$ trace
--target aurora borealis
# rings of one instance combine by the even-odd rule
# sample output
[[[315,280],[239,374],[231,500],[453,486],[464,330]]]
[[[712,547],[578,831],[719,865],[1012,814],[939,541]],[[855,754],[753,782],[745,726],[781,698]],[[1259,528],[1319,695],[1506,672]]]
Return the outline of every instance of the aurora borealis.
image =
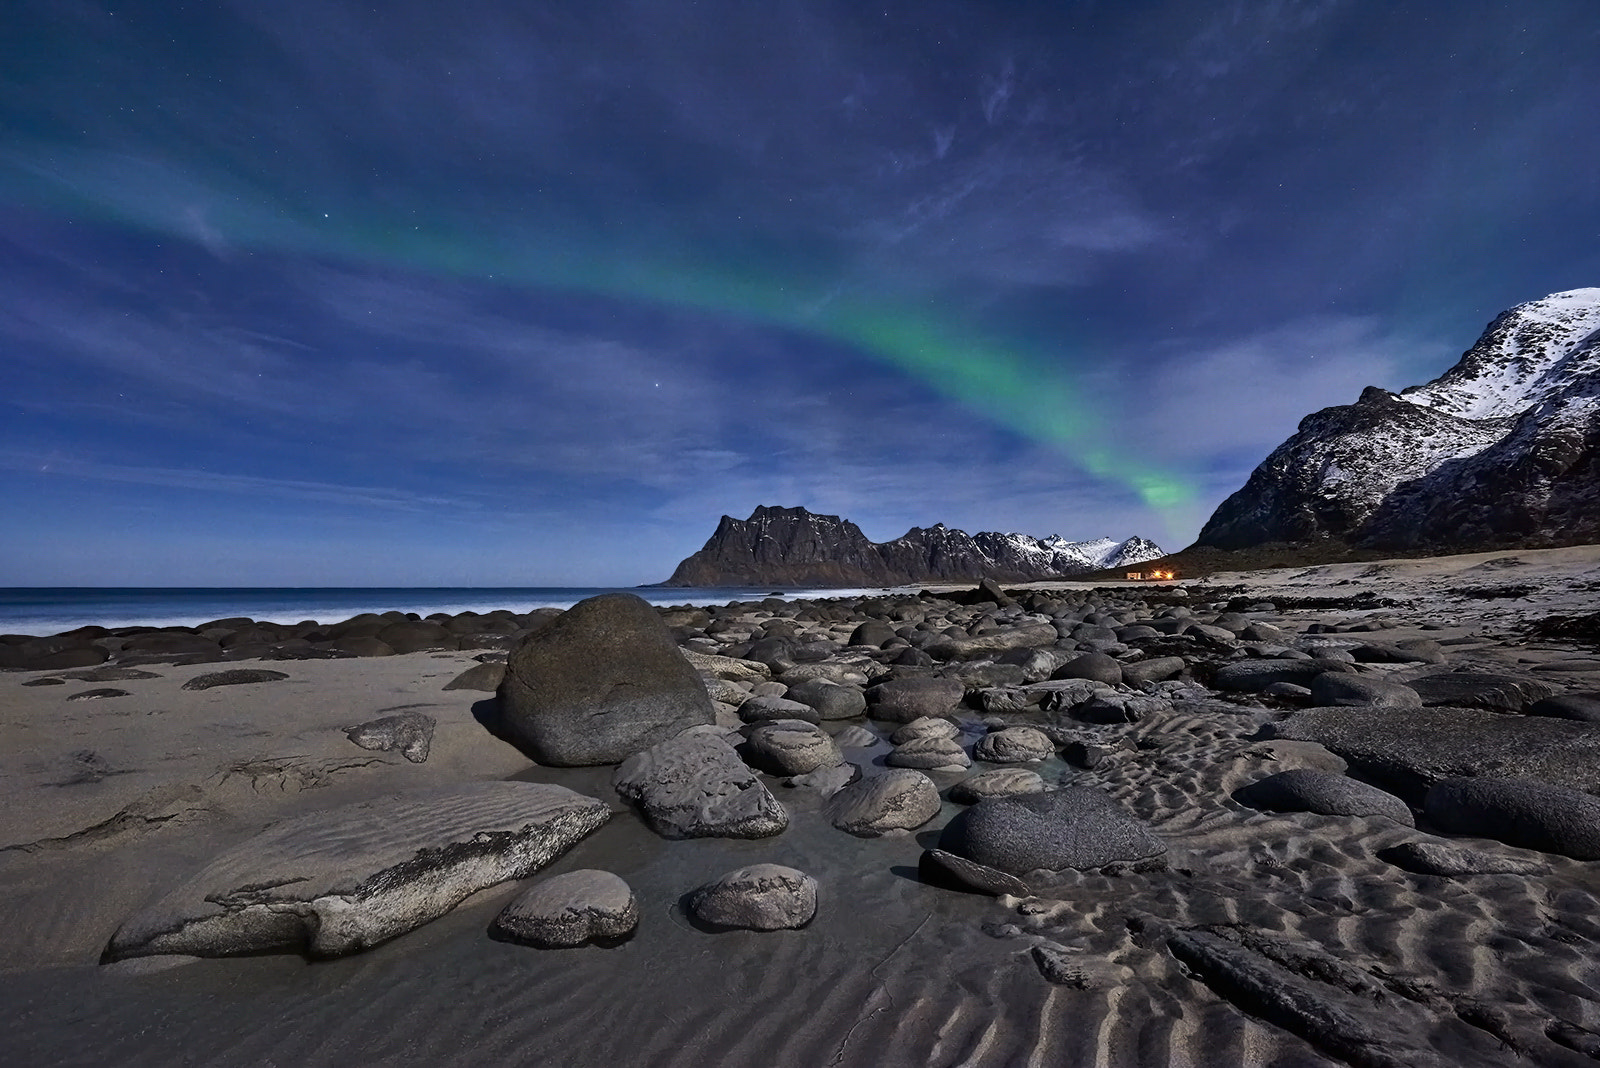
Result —
[[[13,0],[0,42],[0,488],[13,503],[0,523],[0,584],[583,584],[654,582],[702,542],[720,515],[777,503],[848,515],[878,540],[930,522],[1083,538],[1142,534],[1176,548],[1306,412],[1437,375],[1505,306],[1600,279],[1600,199],[1594,187],[1600,24],[1587,3],[890,3],[700,0],[564,3],[131,3]]]

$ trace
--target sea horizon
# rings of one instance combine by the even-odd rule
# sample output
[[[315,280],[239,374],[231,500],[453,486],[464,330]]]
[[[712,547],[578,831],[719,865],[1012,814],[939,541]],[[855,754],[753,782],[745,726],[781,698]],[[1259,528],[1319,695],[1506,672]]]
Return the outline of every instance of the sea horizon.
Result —
[[[189,627],[226,618],[247,617],[255,621],[291,624],[307,620],[330,624],[366,612],[401,611],[421,615],[507,610],[520,614],[542,608],[566,608],[589,597],[616,592],[634,593],[656,606],[725,604],[776,595],[788,598],[852,596],[872,592],[882,588],[756,587],[670,587],[644,585],[636,586],[494,586],[334,587],[330,586],[216,587],[160,586],[0,586],[0,634],[53,635],[83,627]]]

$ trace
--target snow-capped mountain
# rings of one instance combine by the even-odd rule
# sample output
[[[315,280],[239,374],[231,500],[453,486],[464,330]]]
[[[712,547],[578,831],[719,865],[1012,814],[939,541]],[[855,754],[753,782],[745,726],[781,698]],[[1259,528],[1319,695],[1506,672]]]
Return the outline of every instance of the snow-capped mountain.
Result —
[[[1395,394],[1369,386],[1355,404],[1324,409],[1303,419],[1296,434],[1267,457],[1241,489],[1222,503],[1203,529],[1196,544],[1226,548],[1330,539],[1373,547],[1440,550],[1569,544],[1600,541],[1600,288],[1562,292],[1517,306],[1498,316],[1456,364],[1433,381]]]
[[[988,577],[1008,582],[1068,577],[1166,555],[1155,543],[1136,536],[1120,542],[1107,538],[1072,543],[1054,535],[1044,539],[1016,533],[981,532],[974,535],[938,523],[930,528],[914,528],[891,542],[871,543],[855,524],[835,516],[813,514],[805,509],[761,506],[745,521],[723,516],[715,533],[700,551],[682,561],[664,586],[776,585],[803,586],[889,585],[936,581],[960,581]]]

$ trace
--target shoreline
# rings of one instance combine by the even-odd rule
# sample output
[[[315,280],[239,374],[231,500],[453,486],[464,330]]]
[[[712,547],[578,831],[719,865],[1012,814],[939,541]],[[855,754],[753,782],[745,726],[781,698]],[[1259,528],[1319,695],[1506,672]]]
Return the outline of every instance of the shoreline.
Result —
[[[1322,743],[1272,739],[1307,708],[1305,697],[1225,690],[1215,678],[1223,664],[1299,665],[1305,658],[1426,647],[1434,662],[1355,660],[1351,677],[1406,688],[1442,671],[1514,676],[1543,693],[1600,691],[1600,649],[1523,634],[1527,618],[1596,608],[1600,547],[1287,569],[1176,585],[1028,584],[1013,607],[922,596],[923,586],[773,606],[662,609],[681,649],[702,655],[722,731],[744,729],[737,701],[823,670],[866,690],[888,678],[960,680],[962,699],[945,713],[972,768],[927,771],[941,798],[925,825],[873,839],[837,830],[819,789],[759,775],[788,813],[789,827],[773,838],[663,840],[612,788],[613,767],[543,767],[491,733],[493,686],[446,688],[504,653],[472,643],[379,656],[95,666],[0,673],[0,924],[7,933],[0,993],[15,1010],[0,1045],[6,1063],[90,1063],[115,1048],[117,1064],[306,1065],[703,1064],[1007,1066],[1020,1063],[1215,1066],[1265,1062],[1335,1066],[1335,1036],[1256,1011],[1215,968],[1235,958],[1342,1019],[1371,1020],[1408,1063],[1503,1064],[1502,1040],[1467,1019],[1490,1019],[1537,1064],[1582,1063],[1561,1041],[1600,1032],[1599,935],[1600,864],[1432,825],[1417,794],[1403,799],[1408,819],[1252,808],[1239,791],[1276,771],[1358,768]],[[315,963],[294,952],[225,959],[149,957],[99,964],[113,932],[187,876],[272,823],[420,790],[498,781],[552,783],[607,802],[612,819],[529,880],[486,887],[434,921],[355,956]],[[1025,896],[991,896],[930,881],[924,855],[965,807],[950,791],[978,770],[1030,769],[1050,786],[1101,790],[1168,848],[1163,867],[1069,871]],[[639,899],[639,930],[620,946],[543,951],[490,939],[493,917],[526,885],[594,867],[622,876]],[[801,930],[707,932],[685,912],[685,895],[712,876],[756,862],[795,866],[820,883],[818,916]],[[1126,671],[1178,656],[1184,671],[1166,681],[1108,684],[1084,705],[1028,704],[1062,684],[1038,680],[1099,642]],[[865,778],[886,775],[897,721],[870,714],[821,724]],[[430,751],[421,763],[353,745],[347,727],[408,713],[434,720]],[[1416,841],[1468,849],[1526,874],[1418,875],[1385,858]],[[1054,752],[1021,766],[983,761],[982,739],[1010,726],[1049,730]],[[194,690],[196,679],[241,668],[285,677]],[[909,632],[880,646],[848,644],[866,621]],[[778,634],[816,660],[771,657]],[[1430,710],[1389,708],[1378,721],[1399,724]],[[1317,979],[1335,965],[1358,992]],[[1539,725],[1524,709],[1491,719]],[[1600,727],[1573,722],[1562,730],[1586,738]]]

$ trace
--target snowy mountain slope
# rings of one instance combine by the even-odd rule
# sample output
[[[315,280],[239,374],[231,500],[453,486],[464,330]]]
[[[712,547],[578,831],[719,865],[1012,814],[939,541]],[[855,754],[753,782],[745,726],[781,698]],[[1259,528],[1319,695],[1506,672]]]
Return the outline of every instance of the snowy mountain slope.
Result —
[[[1591,520],[1585,512],[1593,490],[1592,462],[1600,421],[1600,288],[1559,293],[1520,305],[1498,316],[1456,365],[1431,382],[1394,394],[1370,386],[1355,404],[1328,408],[1313,414],[1253,472],[1245,486],[1222,503],[1204,527],[1197,544],[1225,548],[1334,539],[1377,547],[1422,549],[1525,544],[1567,544],[1600,539],[1600,514]]]

